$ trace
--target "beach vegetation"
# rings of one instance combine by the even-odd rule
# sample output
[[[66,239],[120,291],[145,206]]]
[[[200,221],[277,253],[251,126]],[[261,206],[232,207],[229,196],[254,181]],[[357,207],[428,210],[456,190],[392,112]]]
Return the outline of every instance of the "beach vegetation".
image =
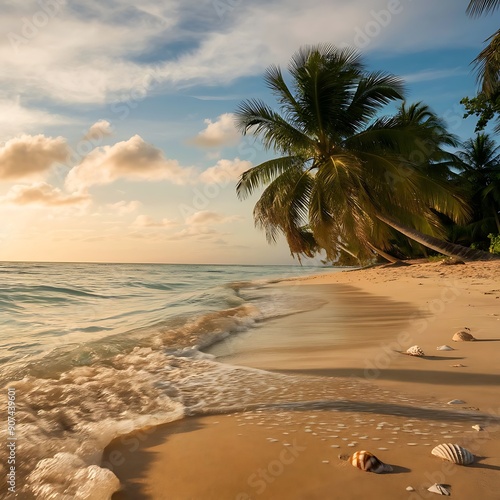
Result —
[[[499,80],[500,72],[500,30],[498,30],[485,40],[487,44],[473,62],[477,77],[479,88],[478,94],[473,97],[464,97],[461,102],[464,106],[466,110],[465,117],[473,115],[478,116],[478,121],[476,127],[476,131],[482,131],[494,117],[497,119],[496,131],[500,132],[500,124],[499,120],[500,114],[500,84]],[[466,11],[469,15],[474,17],[493,12],[500,7],[500,0],[471,0]]]
[[[490,240],[490,244],[489,251],[492,253],[496,254],[500,254],[500,234],[492,234],[492,233],[487,236]]]
[[[487,250],[489,246],[488,233],[500,233],[500,148],[488,134],[480,133],[475,137],[464,142],[461,149],[456,152],[454,167],[458,174],[453,181],[462,191],[468,201],[471,211],[471,219],[466,225],[452,225],[450,236],[453,241],[474,246]]]
[[[328,260],[335,262],[344,255],[363,263],[373,260],[375,255],[408,256],[406,249],[417,243],[440,253],[466,259],[483,258],[489,254],[444,241],[447,231],[444,219],[464,225],[470,218],[470,209],[461,194],[450,182],[453,157],[445,148],[459,145],[456,137],[448,133],[443,122],[424,103],[406,104],[404,81],[393,75],[379,71],[371,72],[366,69],[358,50],[325,45],[302,47],[291,59],[286,76],[278,66],[270,66],[264,75],[265,83],[277,99],[277,109],[258,99],[244,100],[236,111],[237,126],[244,135],[251,133],[261,140],[265,149],[276,151],[277,156],[251,168],[242,174],[237,185],[237,194],[241,200],[260,190],[260,196],[254,208],[255,224],[264,230],[269,242],[275,242],[281,234],[285,237],[292,255],[311,257],[323,249]],[[400,106],[392,114],[387,112],[391,104]]]

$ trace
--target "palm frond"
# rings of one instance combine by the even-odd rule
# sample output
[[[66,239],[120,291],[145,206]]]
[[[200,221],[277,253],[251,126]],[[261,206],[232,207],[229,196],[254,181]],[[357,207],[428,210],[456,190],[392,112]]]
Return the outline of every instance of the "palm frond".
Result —
[[[240,104],[235,114],[236,127],[244,134],[251,132],[262,140],[263,145],[267,149],[274,149],[286,153],[303,149],[304,150],[310,148],[312,141],[303,131],[298,129],[263,102],[259,100],[247,100]]]
[[[466,11],[468,15],[473,16],[479,16],[485,13],[492,12],[497,9],[500,5],[500,0],[471,0],[468,6]]]
[[[241,175],[236,187],[237,194],[240,199],[244,199],[251,195],[257,188],[267,185],[280,175],[292,168],[300,168],[303,162],[298,158],[294,156],[288,156],[269,160],[249,169]]]
[[[498,93],[500,69],[500,30],[499,30],[486,40],[488,44],[473,61],[475,71],[476,71],[478,83],[486,96],[490,97]]]
[[[360,79],[355,92],[350,103],[345,112],[345,113],[353,127],[352,133],[354,133],[362,126],[366,125],[380,110],[385,105],[394,100],[403,99],[405,91],[403,82],[399,77],[381,72],[373,72]]]

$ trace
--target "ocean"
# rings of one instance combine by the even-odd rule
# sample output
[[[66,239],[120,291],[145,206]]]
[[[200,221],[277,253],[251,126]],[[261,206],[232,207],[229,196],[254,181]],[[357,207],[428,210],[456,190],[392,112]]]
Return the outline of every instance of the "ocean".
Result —
[[[0,426],[0,440],[10,445],[0,447],[0,498],[11,498],[14,489],[20,499],[108,499],[119,486],[117,479],[109,468],[101,467],[102,452],[107,444],[118,436],[207,411],[227,411],[255,401],[259,394],[246,395],[245,385],[251,379],[254,386],[266,390],[266,374],[257,370],[238,368],[217,362],[213,356],[202,352],[206,347],[258,326],[264,320],[318,307],[317,301],[302,295],[287,294],[267,285],[284,279],[325,272],[325,267],[134,264],[0,263],[0,405],[6,425]]]

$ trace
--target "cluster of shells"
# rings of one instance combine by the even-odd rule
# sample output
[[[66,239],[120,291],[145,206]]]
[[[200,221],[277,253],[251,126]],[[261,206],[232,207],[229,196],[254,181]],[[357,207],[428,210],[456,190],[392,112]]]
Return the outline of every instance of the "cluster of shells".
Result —
[[[351,456],[345,455],[338,458],[346,459],[354,466],[363,471],[378,473],[390,472],[394,469],[389,465],[384,463],[368,450],[357,451]],[[432,455],[451,462],[455,464],[464,466],[472,464],[475,459],[474,455],[468,450],[457,444],[444,443],[437,446],[431,451]],[[456,342],[465,341],[472,341],[476,340],[470,333],[468,328],[455,333],[452,340]],[[415,345],[408,348],[404,353],[412,356],[422,357],[426,355],[420,346]],[[450,494],[443,485],[435,484],[428,490],[433,492],[448,496]],[[436,348],[440,351],[450,351],[455,349],[447,345],[443,345]]]
[[[386,472],[390,472],[393,470],[392,466],[384,463],[368,450],[356,451],[350,458],[347,454],[338,458],[346,459],[355,467],[366,472],[373,472],[378,474]],[[457,444],[444,443],[437,446],[431,451],[432,455],[451,462],[455,464],[464,466],[472,464],[475,459],[474,455],[468,450]]]

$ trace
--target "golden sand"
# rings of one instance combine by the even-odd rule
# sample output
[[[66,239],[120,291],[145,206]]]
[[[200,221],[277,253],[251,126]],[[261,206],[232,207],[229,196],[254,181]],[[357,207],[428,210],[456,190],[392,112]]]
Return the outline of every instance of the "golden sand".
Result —
[[[339,273],[273,284],[276,295],[296,294],[317,297],[318,309],[264,322],[260,326],[210,349],[221,361],[294,375],[295,401],[304,401],[304,405],[266,405],[227,415],[192,417],[115,441],[107,448],[104,460],[108,462],[112,453],[121,457],[120,466],[113,467],[124,487],[114,498],[195,500],[304,499],[415,499],[436,497],[426,489],[434,482],[449,484],[454,499],[500,499],[500,265],[496,263],[472,263],[447,267],[435,262],[395,268],[389,267]],[[367,449],[395,468],[392,473],[380,475],[361,472],[337,456]],[[458,443],[477,455],[475,465],[463,467],[441,461],[429,453],[435,445],[448,442]],[[451,340],[454,332],[467,327],[478,341],[456,343]],[[420,345],[426,356],[415,358],[401,353],[413,345]],[[437,346],[448,344],[453,351],[437,351]],[[471,426],[480,425],[484,430],[476,431]],[[464,401],[450,406],[452,400]],[[405,491],[409,485],[416,491]]]

